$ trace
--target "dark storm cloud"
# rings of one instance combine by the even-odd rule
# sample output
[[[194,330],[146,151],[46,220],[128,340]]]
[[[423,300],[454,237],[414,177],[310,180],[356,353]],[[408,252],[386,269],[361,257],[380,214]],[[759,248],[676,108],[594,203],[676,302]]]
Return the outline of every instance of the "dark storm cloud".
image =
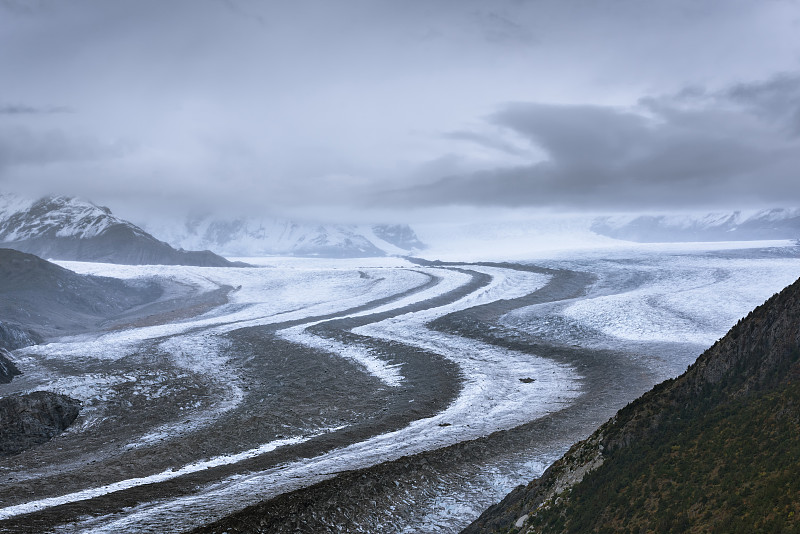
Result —
[[[797,128],[800,105],[800,76],[782,75],[766,82],[742,84],[712,94],[694,87],[671,96],[643,99],[637,107],[629,109],[607,106],[511,103],[487,119],[491,124],[512,130],[543,151],[545,159],[527,164],[446,177],[431,184],[396,192],[392,198],[403,203],[455,204],[517,206],[553,206],[627,209],[722,205],[739,205],[800,203],[797,172],[800,167],[800,141]],[[458,137],[491,145],[485,139],[462,132]]]

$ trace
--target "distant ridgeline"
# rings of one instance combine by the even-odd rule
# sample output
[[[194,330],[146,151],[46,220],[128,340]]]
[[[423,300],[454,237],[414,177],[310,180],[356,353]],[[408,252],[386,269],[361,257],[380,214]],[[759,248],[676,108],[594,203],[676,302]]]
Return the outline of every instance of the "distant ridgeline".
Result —
[[[269,256],[273,255],[335,258],[358,257],[405,256],[426,247],[408,225],[355,225],[302,222],[270,217],[244,217],[228,219],[209,217],[192,217],[179,223],[149,229],[177,246],[189,249],[207,248],[229,256]]]
[[[23,199],[10,195],[0,195],[0,246],[13,249],[51,259],[102,262],[133,265],[150,264],[213,266],[234,266],[235,264],[209,251],[192,251],[176,250],[168,244],[157,239],[132,223],[115,217],[109,209],[70,197],[45,197],[35,201]]]
[[[463,533],[719,532],[723,533],[800,532],[800,279],[750,313],[699,358],[682,376],[664,382],[624,408],[587,439],[576,444],[538,479],[513,491],[501,502],[489,509]]]
[[[170,225],[148,228],[170,243],[161,241],[140,227],[113,215],[108,208],[71,197],[45,197],[34,201],[7,194],[0,194],[0,246],[34,254],[49,259],[104,262],[122,264],[147,264],[221,266],[240,266],[244,264],[229,261],[210,250],[230,256],[287,255],[313,257],[370,257],[407,254],[426,248],[408,225],[351,225],[306,223],[274,218],[248,218],[220,219],[208,217],[193,217]]]
[[[800,209],[774,209],[760,211],[749,215],[741,212],[713,213],[701,216],[683,215],[647,215],[602,217],[595,220],[591,228],[596,233],[614,238],[639,242],[719,241],[800,239]]]

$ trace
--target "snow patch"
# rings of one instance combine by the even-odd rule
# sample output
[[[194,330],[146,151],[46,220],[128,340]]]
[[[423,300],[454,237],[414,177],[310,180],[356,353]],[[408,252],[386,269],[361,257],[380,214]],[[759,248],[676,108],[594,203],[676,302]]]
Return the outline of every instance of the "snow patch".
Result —
[[[324,434],[338,430],[343,427],[329,428],[319,433],[299,437],[276,440],[262,445],[258,447],[235,454],[218,456],[202,461],[191,463],[176,469],[171,469],[148,476],[130,479],[57,497],[32,501],[19,505],[4,508],[0,508],[0,521],[19,515],[40,511],[51,507],[90,499],[139,486],[161,482],[223,465],[229,465],[267,453],[281,447],[299,444]]]

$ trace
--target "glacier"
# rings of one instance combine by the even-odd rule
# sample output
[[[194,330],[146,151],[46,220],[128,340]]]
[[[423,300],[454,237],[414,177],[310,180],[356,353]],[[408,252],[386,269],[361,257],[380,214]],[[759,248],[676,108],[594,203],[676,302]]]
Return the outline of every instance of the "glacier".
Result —
[[[800,275],[800,253],[786,243],[750,243],[731,250],[720,244],[621,245],[586,247],[519,262],[426,262],[395,257],[347,258],[249,257],[250,267],[139,266],[67,261],[58,264],[73,271],[133,281],[168,280],[171,287],[204,294],[229,286],[228,302],[190,318],[57,338],[12,352],[15,362],[25,370],[3,392],[49,389],[77,397],[85,404],[79,423],[51,443],[12,459],[0,459],[0,475],[11,476],[0,490],[0,525],[32,519],[57,521],[48,528],[61,532],[170,532],[204,524],[253,504],[333,479],[346,472],[375,469],[410,457],[492,445],[496,453],[477,466],[459,462],[421,487],[369,503],[357,503],[363,529],[384,520],[385,532],[454,532],[516,484],[540,474],[577,436],[650,385],[681,372],[703,349],[757,303]],[[303,368],[304,377],[287,371],[313,357],[317,363],[335,362],[345,391],[378,399],[362,411],[328,417],[322,404],[319,412],[275,413],[276,421],[258,431],[259,411],[295,382],[311,385],[326,368]],[[441,379],[451,383],[453,395],[433,410],[424,407],[417,362],[440,357]],[[457,318],[488,306],[501,315],[473,325]],[[561,296],[548,297],[568,272],[579,282]],[[92,512],[57,520],[52,510],[64,506]],[[181,496],[162,492],[169,485],[189,488]],[[559,430],[571,414],[580,415],[571,430]],[[388,524],[383,502],[398,504]],[[393,425],[383,413],[403,414],[402,424]],[[17,491],[21,484],[37,488],[33,496]],[[241,353],[242,343],[258,343],[273,340]],[[255,434],[229,434],[247,430],[251,420]],[[556,425],[543,435],[536,425]],[[101,502],[119,502],[112,512]],[[311,389],[308,398],[325,393]]]

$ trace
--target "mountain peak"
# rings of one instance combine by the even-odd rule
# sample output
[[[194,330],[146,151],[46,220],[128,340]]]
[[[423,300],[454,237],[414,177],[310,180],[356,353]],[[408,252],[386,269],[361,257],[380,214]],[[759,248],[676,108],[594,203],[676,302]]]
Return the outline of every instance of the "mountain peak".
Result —
[[[78,198],[63,196],[46,196],[33,201],[7,194],[0,196],[0,245],[43,257],[64,260],[91,261],[126,264],[177,264],[211,266],[229,266],[233,264],[209,251],[196,252],[178,251],[167,244],[158,240],[139,227],[113,215],[110,209]]]

